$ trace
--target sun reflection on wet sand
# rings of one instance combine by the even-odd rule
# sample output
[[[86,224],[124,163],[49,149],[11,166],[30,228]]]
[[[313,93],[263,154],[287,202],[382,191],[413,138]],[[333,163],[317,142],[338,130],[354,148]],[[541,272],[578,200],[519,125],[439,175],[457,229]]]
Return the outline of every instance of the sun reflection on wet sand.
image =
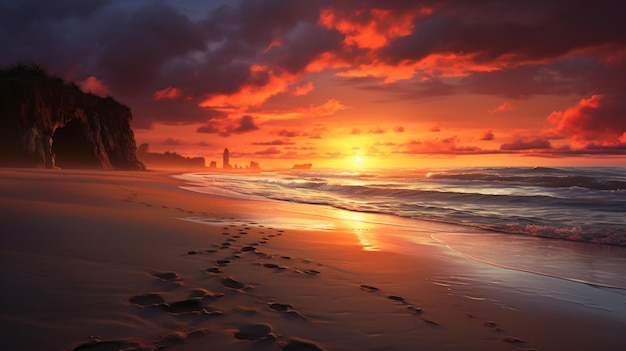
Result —
[[[378,251],[381,249],[377,239],[375,239],[375,232],[372,224],[366,221],[364,213],[345,211],[338,211],[339,218],[343,220],[349,221],[349,226],[351,230],[356,236],[364,251]]]

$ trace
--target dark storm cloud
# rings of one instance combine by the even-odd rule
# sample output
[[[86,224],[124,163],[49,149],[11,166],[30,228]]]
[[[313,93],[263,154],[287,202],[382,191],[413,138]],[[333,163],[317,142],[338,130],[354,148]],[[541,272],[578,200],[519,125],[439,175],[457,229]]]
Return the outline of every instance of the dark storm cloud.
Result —
[[[221,119],[215,119],[210,121],[205,125],[197,129],[198,133],[217,134],[223,137],[227,137],[233,134],[241,134],[251,132],[259,129],[252,116],[246,115],[234,121]]]
[[[222,121],[225,114],[197,107],[206,94],[230,94],[238,92],[243,86],[263,86],[270,81],[269,72],[299,74],[322,54],[329,53],[346,66],[379,62],[389,64],[422,59],[434,54],[472,55],[467,59],[475,65],[494,66],[489,72],[469,71],[466,77],[451,83],[433,73],[434,77],[416,82],[408,80],[380,86],[378,77],[346,80],[365,89],[381,89],[402,98],[433,97],[467,92],[523,98],[536,94],[604,94],[609,97],[626,90],[626,55],[614,55],[626,46],[626,30],[623,19],[626,2],[603,0],[592,2],[556,0],[501,1],[491,0],[466,1],[454,0],[411,1],[407,0],[327,1],[260,0],[184,2],[171,1],[73,0],[0,0],[0,65],[11,64],[19,60],[41,62],[52,71],[69,79],[82,80],[93,75],[109,87],[111,95],[131,106],[135,115],[135,126],[148,127],[152,122],[179,123],[204,123],[203,132],[238,133],[258,128],[251,119],[225,129],[209,123],[213,120]],[[338,19],[348,18],[355,24],[366,24],[378,18],[370,9],[385,10],[391,17],[414,13],[412,33],[391,38],[387,44],[372,50],[354,45],[348,47],[340,30],[319,25],[321,9],[331,9]],[[186,94],[178,100],[154,101],[152,94],[167,87],[181,88]],[[614,108],[605,112],[624,117],[625,107],[616,103]],[[271,71],[251,73],[251,65],[266,65]],[[393,26],[393,22],[376,23],[377,30],[384,31]]]

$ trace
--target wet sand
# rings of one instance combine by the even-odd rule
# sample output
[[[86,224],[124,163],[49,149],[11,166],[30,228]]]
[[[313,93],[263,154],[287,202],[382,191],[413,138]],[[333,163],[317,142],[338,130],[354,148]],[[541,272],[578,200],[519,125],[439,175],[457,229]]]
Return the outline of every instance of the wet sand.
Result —
[[[369,215],[289,203],[198,194],[179,187],[188,185],[171,178],[167,172],[116,172],[1,169],[0,174],[1,295],[0,332],[3,349],[28,350],[268,350],[621,350],[626,342],[626,295],[619,291],[494,266],[466,258],[431,237],[433,232],[461,233],[469,228],[418,221],[403,221],[387,216]]]

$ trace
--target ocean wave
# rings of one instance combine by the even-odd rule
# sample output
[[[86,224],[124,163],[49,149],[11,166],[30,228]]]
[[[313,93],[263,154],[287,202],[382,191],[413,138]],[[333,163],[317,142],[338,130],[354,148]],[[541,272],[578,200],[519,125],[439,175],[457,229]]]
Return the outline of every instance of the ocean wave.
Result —
[[[475,168],[469,169],[426,171],[422,170],[380,173],[370,172],[364,173],[328,171],[288,172],[254,175],[234,175],[204,174],[193,177],[194,181],[242,194],[264,197],[275,200],[330,206],[353,211],[379,213],[403,217],[466,225],[500,232],[626,246],[626,175],[625,168],[560,169],[556,168]]]

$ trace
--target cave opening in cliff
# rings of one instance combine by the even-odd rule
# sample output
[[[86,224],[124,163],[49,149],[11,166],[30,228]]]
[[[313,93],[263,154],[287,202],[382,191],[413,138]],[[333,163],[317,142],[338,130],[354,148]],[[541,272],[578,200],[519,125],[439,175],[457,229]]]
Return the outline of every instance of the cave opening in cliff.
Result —
[[[86,139],[83,125],[80,120],[72,120],[63,127],[56,129],[53,138],[52,150],[56,156],[56,166],[62,168],[100,168],[100,162],[96,156],[92,144]]]

